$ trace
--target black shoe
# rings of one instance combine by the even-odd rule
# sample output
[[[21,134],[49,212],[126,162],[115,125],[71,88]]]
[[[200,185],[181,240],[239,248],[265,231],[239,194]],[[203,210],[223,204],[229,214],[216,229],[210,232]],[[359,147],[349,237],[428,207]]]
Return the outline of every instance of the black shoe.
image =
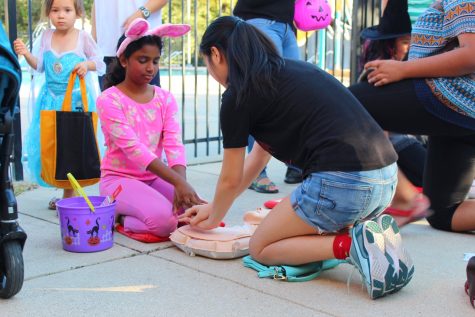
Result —
[[[284,180],[285,183],[290,184],[294,184],[301,183],[303,179],[302,173],[299,171],[292,168],[287,168],[287,171]]]

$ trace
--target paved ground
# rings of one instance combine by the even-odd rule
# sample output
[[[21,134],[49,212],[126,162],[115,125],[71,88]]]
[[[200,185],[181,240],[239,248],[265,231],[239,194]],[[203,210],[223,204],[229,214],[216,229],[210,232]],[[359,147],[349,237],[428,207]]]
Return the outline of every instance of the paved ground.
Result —
[[[189,257],[168,243],[152,244],[142,244],[116,234],[114,247],[106,251],[95,253],[70,253],[62,250],[58,220],[54,213],[46,209],[48,198],[61,193],[52,189],[39,188],[19,195],[20,223],[29,235],[24,251],[25,282],[20,293],[10,300],[0,301],[1,316],[163,316],[410,316],[473,316],[475,312],[463,290],[466,263],[463,259],[464,252],[475,252],[474,234],[453,234],[432,230],[424,220],[403,228],[404,241],[414,259],[416,271],[413,281],[399,293],[373,301],[368,298],[366,291],[362,289],[359,275],[356,270],[346,285],[353,267],[346,264],[325,273],[318,279],[303,283],[291,283],[258,279],[255,272],[242,266],[240,259],[220,261],[197,257]],[[220,164],[208,164],[189,167],[189,178],[204,197],[211,199],[220,169]],[[248,190],[234,205],[225,220],[228,225],[242,224],[242,213],[260,206],[267,199],[280,196],[260,194]],[[271,162],[269,174],[285,194],[290,193],[293,187],[283,183],[284,166],[277,162]],[[88,189],[89,194],[97,194],[97,186]]]

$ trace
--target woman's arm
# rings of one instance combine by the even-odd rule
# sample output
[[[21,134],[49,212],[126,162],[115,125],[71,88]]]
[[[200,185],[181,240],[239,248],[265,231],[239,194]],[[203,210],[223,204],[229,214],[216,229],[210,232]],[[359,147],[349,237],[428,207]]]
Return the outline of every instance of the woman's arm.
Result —
[[[368,82],[376,86],[380,86],[405,79],[414,78],[451,77],[455,77],[470,74],[475,72],[475,33],[466,33],[458,35],[458,38],[460,47],[456,49],[436,55],[424,58],[408,61],[400,62],[392,60],[379,60],[370,62],[365,65],[365,69],[371,68],[375,69],[368,75]]]
[[[195,206],[185,211],[185,213],[179,217],[180,221],[188,222],[192,225],[204,229],[209,229],[216,228],[224,217],[234,201],[249,185],[257,176],[267,163],[271,156],[266,152],[256,143],[253,149],[246,159],[244,159],[246,150],[245,148],[233,148],[224,150],[223,164],[216,188],[213,202],[205,205]]]
[[[168,2],[168,0],[150,0],[143,6],[146,8],[151,11],[151,13],[157,12],[158,11],[162,9]]]
[[[152,13],[156,12],[162,9],[168,2],[168,0],[150,0],[143,6],[146,8]],[[131,22],[138,18],[143,18],[143,15],[141,11],[137,10],[131,15],[127,18],[123,25],[126,30],[128,26],[129,26]]]

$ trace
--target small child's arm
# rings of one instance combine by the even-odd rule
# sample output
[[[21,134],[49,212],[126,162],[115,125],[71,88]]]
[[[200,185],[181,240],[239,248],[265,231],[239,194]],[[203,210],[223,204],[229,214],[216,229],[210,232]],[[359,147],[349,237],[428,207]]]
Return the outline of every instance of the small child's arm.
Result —
[[[23,55],[28,64],[34,69],[37,70],[38,63],[38,59],[34,56],[33,56],[24,43],[21,39],[17,39],[13,42],[14,46],[14,50],[17,55]]]

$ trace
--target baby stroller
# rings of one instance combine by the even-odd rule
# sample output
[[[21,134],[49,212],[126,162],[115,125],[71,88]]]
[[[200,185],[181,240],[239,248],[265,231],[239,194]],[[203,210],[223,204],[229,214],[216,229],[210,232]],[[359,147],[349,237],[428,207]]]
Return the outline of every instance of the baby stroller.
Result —
[[[15,108],[18,103],[18,97],[21,80],[21,69],[17,59],[13,53],[8,39],[0,20],[0,298],[10,298],[19,292],[23,284],[24,274],[24,268],[22,252],[27,236],[18,223],[17,204],[9,171],[10,158],[13,148],[13,117]]]

